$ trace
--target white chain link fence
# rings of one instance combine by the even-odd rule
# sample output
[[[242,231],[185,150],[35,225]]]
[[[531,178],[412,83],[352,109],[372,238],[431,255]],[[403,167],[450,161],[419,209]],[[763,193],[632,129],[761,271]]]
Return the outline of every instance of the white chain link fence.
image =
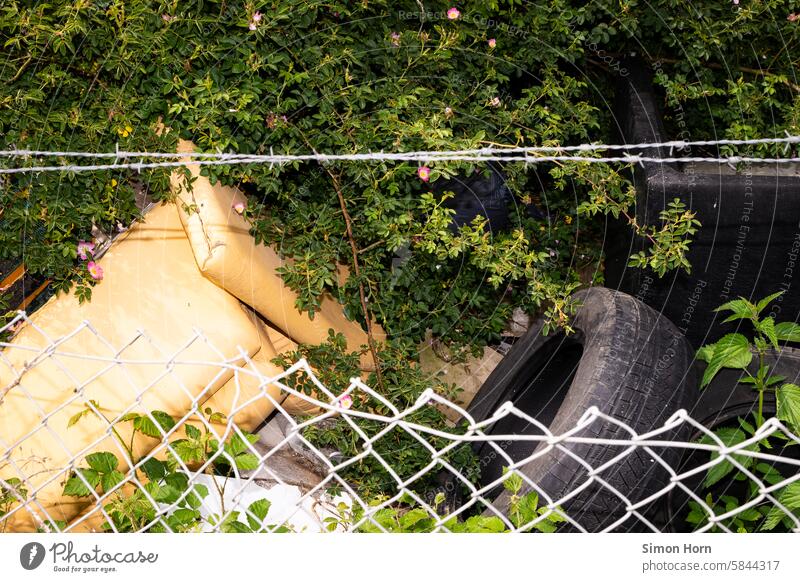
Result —
[[[800,532],[800,460],[758,444],[770,441],[798,445],[800,440],[775,418],[767,420],[750,438],[735,444],[725,443],[682,410],[647,434],[641,434],[592,407],[573,429],[557,435],[507,402],[491,418],[478,422],[462,408],[428,390],[412,406],[401,411],[356,377],[342,391],[322,385],[302,359],[276,378],[263,377],[245,353],[235,360],[193,361],[184,357],[194,343],[214,344],[199,331],[178,350],[154,361],[129,358],[130,346],[150,340],[143,330],[123,346],[112,346],[87,321],[65,337],[47,339],[45,348],[0,341],[0,531],[586,531],[581,519],[582,507],[572,502],[585,491],[611,492],[618,501],[618,513],[602,530],[656,530],[735,531],[739,524],[762,518],[791,531]],[[569,493],[554,499],[525,473],[530,462],[558,448],[575,458],[576,444],[609,447],[616,452],[611,461],[593,465],[590,459],[579,459],[584,471]],[[623,465],[628,455],[645,453],[666,473],[658,487],[633,501],[606,478]],[[485,444],[509,471],[490,481],[458,468],[452,460],[457,449]],[[427,462],[411,475],[386,457],[380,440],[400,430],[424,451]],[[308,431],[322,430],[332,422],[345,423],[359,453],[348,457],[310,437]],[[349,470],[366,462],[384,474],[388,483],[380,496],[362,491]],[[418,421],[419,413],[432,406],[453,409],[463,421],[449,431],[435,430]],[[169,380],[182,392],[169,416],[147,406],[148,396]],[[255,438],[232,421],[238,414],[260,405],[274,410]],[[225,377],[233,377],[231,409],[210,412],[203,404]],[[531,434],[492,434],[492,427],[512,414],[539,428]],[[124,401],[105,402],[91,388],[113,376],[113,383],[126,382]],[[281,406],[286,393],[319,408],[312,416],[293,417]],[[180,370],[199,366],[209,369],[206,386],[186,386]],[[106,346],[108,355],[86,354],[67,349],[85,336]],[[727,475],[728,490],[707,493],[702,482],[712,473]],[[616,439],[593,439],[591,426],[609,422],[619,427]],[[511,458],[507,446],[520,440],[539,444],[525,458]],[[304,374],[316,385],[316,394],[307,394],[291,387],[291,377]],[[24,325],[44,335],[22,312],[1,332],[10,332]],[[243,398],[239,382],[256,377],[259,389],[254,396]],[[664,461],[663,450],[680,449],[684,464]],[[137,368],[145,368],[152,381],[139,385]],[[746,491],[744,501],[731,504],[735,492]],[[439,486],[419,486],[434,475]],[[92,370],[81,378],[77,371],[84,365]],[[391,414],[375,414],[375,402]],[[676,433],[693,436],[675,441]],[[500,504],[497,492],[508,491]]]

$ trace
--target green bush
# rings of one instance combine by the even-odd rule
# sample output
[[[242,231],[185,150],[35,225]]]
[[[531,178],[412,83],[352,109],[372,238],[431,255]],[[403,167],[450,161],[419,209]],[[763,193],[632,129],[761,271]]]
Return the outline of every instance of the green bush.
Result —
[[[734,4],[724,0],[689,6],[680,0],[579,2],[570,0],[459,2],[459,18],[447,18],[448,3],[388,2],[189,0],[184,1],[56,0],[49,2],[9,0],[0,7],[0,35],[5,59],[0,71],[0,147],[61,151],[173,151],[178,137],[192,139],[202,150],[265,153],[455,150],[493,145],[547,145],[618,141],[609,105],[616,76],[627,74],[620,55],[633,49],[652,62],[658,83],[665,91],[668,121],[676,138],[756,137],[797,133],[800,102],[792,75],[799,24],[787,18],[797,2],[770,0]],[[604,215],[633,217],[634,193],[623,166],[572,163],[505,167],[515,204],[510,231],[490,235],[478,220],[455,234],[447,229],[448,213],[429,192],[432,181],[482,169],[468,162],[430,163],[430,183],[419,178],[417,164],[380,162],[205,167],[204,172],[225,184],[240,185],[250,196],[247,210],[256,238],[294,260],[283,269],[286,282],[299,294],[298,306],[314,314],[324,293],[338,297],[350,317],[364,324],[370,315],[388,331],[398,366],[382,365],[382,374],[403,374],[428,328],[440,342],[475,348],[497,340],[514,306],[545,313],[553,325],[566,325],[572,304],[568,296],[586,274],[599,282]],[[168,199],[168,170],[17,174],[1,181],[0,259],[23,258],[29,271],[50,278],[61,291],[76,283],[85,299],[93,282],[86,263],[78,259],[78,241],[90,240],[93,225],[109,233],[137,218],[134,194],[142,189],[158,200]],[[641,229],[654,245],[633,263],[661,272],[686,267],[685,250],[697,223],[679,204],[663,215],[664,223]],[[547,210],[547,219],[532,218],[524,210],[529,203]],[[344,284],[335,275],[336,262],[349,266],[350,276]],[[31,159],[0,159],[1,165],[38,163]]]

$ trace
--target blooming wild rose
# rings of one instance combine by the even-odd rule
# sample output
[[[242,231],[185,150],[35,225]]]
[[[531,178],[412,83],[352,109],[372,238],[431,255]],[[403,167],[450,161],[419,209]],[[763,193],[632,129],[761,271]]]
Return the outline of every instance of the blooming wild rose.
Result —
[[[81,240],[77,246],[77,253],[79,257],[83,260],[87,260],[87,255],[93,255],[95,248],[95,244],[93,243]]]
[[[93,279],[98,281],[103,279],[104,274],[102,268],[94,261],[89,261],[87,264],[87,269],[90,275]]]

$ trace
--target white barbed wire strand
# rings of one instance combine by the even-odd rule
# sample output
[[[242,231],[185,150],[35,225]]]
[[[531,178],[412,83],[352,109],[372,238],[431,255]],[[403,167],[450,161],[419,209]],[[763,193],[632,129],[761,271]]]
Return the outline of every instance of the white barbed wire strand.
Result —
[[[0,527],[18,512],[28,511],[44,530],[61,529],[35,494],[58,479],[69,477],[85,456],[109,439],[113,424],[129,412],[138,411],[151,419],[163,437],[135,464],[121,452],[130,467],[121,482],[102,494],[94,490],[86,511],[67,526],[69,531],[98,513],[111,531],[117,531],[106,505],[125,486],[134,486],[156,510],[154,518],[140,529],[144,532],[156,526],[172,531],[165,518],[189,495],[196,495],[193,485],[216,460],[227,455],[222,448],[200,467],[190,468],[175,454],[180,471],[189,476],[190,487],[173,503],[159,503],[149,493],[136,472],[148,460],[173,451],[171,441],[188,421],[201,422],[220,443],[235,433],[259,462],[259,469],[277,484],[288,485],[270,466],[269,460],[294,438],[327,468],[327,476],[304,493],[281,523],[268,523],[237,503],[247,486],[255,482],[257,471],[240,479],[239,490],[233,493],[234,504],[209,527],[215,531],[234,511],[260,522],[266,532],[287,524],[299,512],[320,523],[323,515],[335,515],[336,508],[323,497],[332,485],[339,487],[362,512],[361,518],[345,525],[351,531],[369,523],[376,529],[386,531],[378,519],[379,512],[410,498],[434,520],[434,531],[448,531],[446,524],[481,508],[498,517],[509,530],[526,531],[556,513],[577,531],[586,530],[566,506],[583,490],[592,486],[620,498],[621,516],[604,529],[612,531],[631,519],[651,531],[659,531],[643,510],[677,487],[706,513],[708,519],[697,531],[729,530],[724,521],[767,501],[800,531],[800,519],[773,494],[800,480],[800,460],[747,448],[776,433],[800,444],[800,438],[777,419],[769,419],[747,440],[728,446],[684,410],[675,412],[662,426],[642,434],[594,407],[587,410],[573,428],[561,434],[552,434],[545,425],[506,402],[490,418],[477,422],[466,410],[428,389],[413,404],[402,411],[358,378],[352,378],[348,386],[338,395],[322,384],[304,359],[273,377],[265,377],[241,347],[236,357],[228,358],[197,328],[189,339],[169,354],[149,341],[143,329],[117,349],[86,321],[61,338],[49,338],[27,315],[20,313],[0,332],[22,323],[32,326],[47,341],[44,347],[24,346],[12,341],[0,343],[0,361],[12,374],[11,389],[21,390],[31,402],[36,427],[14,443],[3,442],[0,463],[9,464],[29,488],[24,498],[5,478],[0,479],[0,487],[17,498],[17,506],[0,516]],[[12,456],[13,449],[39,430],[55,431],[46,421],[55,414],[55,409],[45,413],[25,389],[24,376],[37,366],[51,360],[74,385],[68,403],[81,402],[92,409],[84,388],[110,370],[120,368],[134,390],[131,404],[108,422],[108,429],[79,451],[70,451],[72,461],[34,488],[25,470]],[[175,372],[179,367],[202,365],[218,369],[198,395],[185,389],[193,404],[166,432],[143,404],[143,396],[156,386],[157,379],[137,388],[129,367],[159,364],[164,368],[155,378],[169,377],[183,384]],[[685,482],[726,461],[757,487],[757,496],[739,507],[718,514]],[[604,477],[635,450],[644,451],[669,474],[668,484],[634,503]],[[555,448],[579,460],[585,473],[583,482],[559,499],[553,499],[524,473],[525,466]],[[230,420],[263,397],[289,422],[290,429],[283,439],[263,454],[250,444],[239,427]],[[444,458],[457,446],[489,442],[507,462],[510,472],[478,488]],[[334,417],[343,419],[358,435],[363,447],[359,454],[335,463],[305,437],[304,430]],[[404,430],[430,453],[430,462],[415,474],[403,480],[374,446],[394,429]],[[546,511],[524,524],[514,524],[504,508],[495,507],[491,493],[514,473],[545,501]],[[393,477],[395,493],[376,505],[361,497],[344,475],[354,460],[374,459]],[[444,514],[412,488],[417,479],[444,469],[469,491],[466,501]],[[222,435],[198,410],[222,372],[233,373],[235,393]],[[461,431],[435,429],[414,421],[412,415],[428,406],[446,406],[458,412],[464,423]],[[710,459],[680,474],[654,450],[670,447],[709,453]],[[318,407],[320,412],[298,423],[266,389],[270,385]],[[496,423],[512,414],[537,426],[542,434],[498,435],[487,433]],[[569,448],[571,444],[601,444],[619,451],[596,468]],[[795,473],[768,486],[748,468],[758,461],[794,467]],[[90,334],[109,350],[109,355],[81,354],[61,347],[80,334]],[[529,457],[515,461],[498,445],[511,441],[529,441],[541,443]],[[72,376],[66,361],[92,360],[106,365],[83,381]],[[374,399],[391,410],[389,415],[377,414],[370,409],[344,408],[338,403],[345,393],[358,403]],[[149,342],[163,358],[143,360],[125,357],[125,351],[141,340]],[[596,421],[618,425],[620,438],[599,438],[582,435]],[[202,361],[180,357],[195,342],[206,343],[218,359]],[[714,442],[680,441],[669,438],[684,423]],[[296,374],[306,374],[319,392],[310,395],[291,387],[285,381]],[[259,393],[242,401],[239,378],[246,375],[258,379]],[[13,366],[7,354],[16,349],[33,355],[21,370]],[[379,422],[382,428],[370,436],[362,431],[357,419]],[[438,437],[448,443],[437,450],[425,437]],[[91,491],[91,485],[77,473]],[[743,458],[754,459],[746,465]],[[204,507],[208,499],[199,499]]]
[[[359,154],[304,154],[291,157],[301,161],[324,161],[374,159],[376,155],[386,160],[403,160],[434,157],[440,155],[473,155],[490,154],[500,151],[507,153],[537,153],[578,152],[653,149],[659,148],[682,149],[687,147],[780,144],[790,145],[800,143],[800,136],[788,135],[784,137],[741,139],[697,140],[675,140],[663,142],[642,142],[634,144],[605,144],[589,143],[577,145],[491,147],[445,151],[435,150],[391,153],[379,152],[370,152]],[[92,152],[16,149],[0,150],[0,157],[65,157],[125,159],[130,158],[208,158],[219,159],[254,158],[268,161],[283,156],[213,152],[132,152],[121,150],[117,148],[116,152]]]
[[[260,164],[280,165],[298,162],[373,161],[424,162],[422,163],[453,161],[483,162],[494,161],[523,163],[527,165],[552,162],[617,163],[631,164],[654,163],[714,163],[722,165],[733,165],[741,163],[788,164],[800,163],[800,157],[774,158],[733,155],[721,157],[688,156],[684,157],[645,156],[638,153],[607,157],[564,155],[565,152],[633,151],[667,148],[671,150],[702,146],[727,146],[781,144],[787,147],[800,142],[800,135],[778,138],[762,138],[743,140],[730,139],[690,141],[681,140],[651,143],[625,144],[583,144],[572,146],[526,146],[494,147],[445,151],[375,152],[344,154],[313,153],[309,154],[252,154],[193,152],[131,152],[119,150],[112,152],[95,152],[12,149],[0,151],[0,157],[10,158],[51,157],[97,159],[139,159],[139,162],[102,164],[72,164],[0,168],[0,174],[11,174],[45,172],[79,172],[130,169],[138,171],[145,169],[179,167],[189,164],[214,166]],[[179,161],[155,162],[144,162],[143,159],[175,159]],[[561,155],[541,155],[554,152]]]

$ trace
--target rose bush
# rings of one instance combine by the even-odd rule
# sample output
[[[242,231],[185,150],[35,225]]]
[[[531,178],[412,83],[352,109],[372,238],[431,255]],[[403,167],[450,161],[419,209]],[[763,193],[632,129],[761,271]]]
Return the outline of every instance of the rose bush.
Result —
[[[667,120],[673,134],[681,138],[756,137],[799,133],[800,100],[794,74],[800,5],[789,0],[686,2],[622,0],[521,2],[351,2],[300,0],[187,0],[183,1],[55,0],[48,2],[9,0],[0,7],[0,35],[5,59],[0,70],[0,135],[1,147],[65,151],[173,151],[179,136],[193,140],[201,150],[267,153],[457,150],[495,145],[547,145],[618,141],[609,105],[616,77],[625,73],[622,54],[633,49],[653,64],[657,82],[664,90]],[[427,163],[326,163],[205,167],[212,179],[242,187],[250,197],[246,208],[236,209],[252,221],[254,235],[293,259],[282,276],[299,295],[299,307],[314,313],[324,292],[339,298],[353,319],[375,318],[389,332],[391,348],[411,359],[428,328],[439,341],[478,348],[497,340],[513,308],[544,311],[554,325],[564,324],[571,307],[569,295],[583,277],[601,280],[603,215],[632,216],[633,193],[623,167],[604,164],[505,165],[504,171],[514,199],[509,230],[489,233],[479,220],[453,233],[449,211],[430,190],[437,180],[483,169],[467,162]],[[76,284],[84,299],[102,272],[82,258],[94,226],[109,233],[137,218],[136,192],[145,192],[157,200],[168,198],[168,169],[148,171],[45,172],[7,176],[0,191],[0,259],[22,258],[28,270],[48,277],[57,291]],[[657,244],[636,264],[688,269],[681,252],[666,255],[657,230],[641,233]],[[664,237],[691,238],[692,218],[678,208],[665,215]],[[403,387],[402,375],[387,374],[387,395]],[[336,263],[348,265],[350,276],[342,283],[336,272]],[[2,165],[35,164],[35,159],[2,159]]]

